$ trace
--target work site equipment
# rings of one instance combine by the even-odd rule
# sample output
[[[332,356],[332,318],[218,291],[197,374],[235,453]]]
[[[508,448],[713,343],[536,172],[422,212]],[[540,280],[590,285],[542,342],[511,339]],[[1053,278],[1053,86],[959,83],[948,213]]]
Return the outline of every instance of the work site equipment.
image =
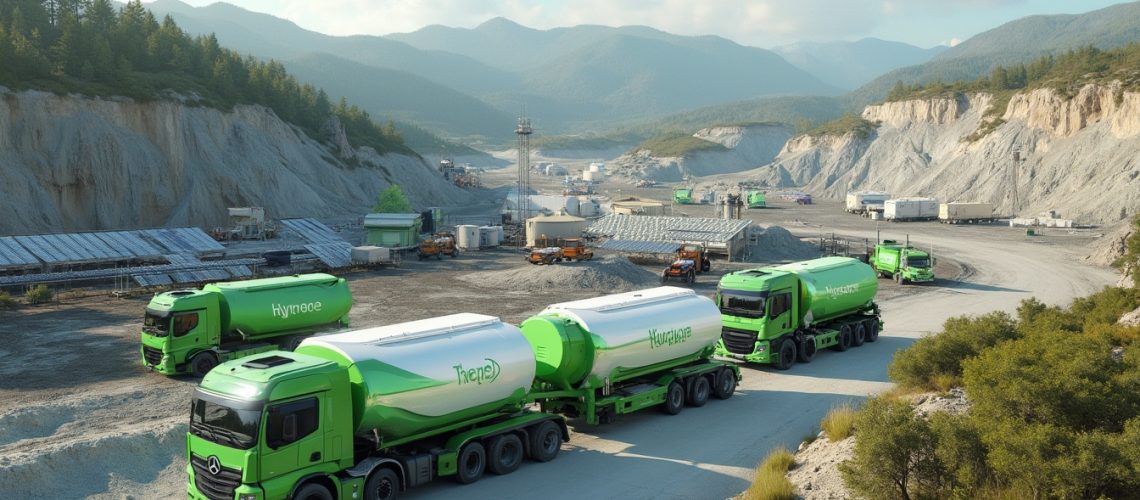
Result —
[[[557,262],[590,260],[594,257],[593,250],[587,247],[584,241],[579,238],[567,238],[563,239],[543,239],[539,241],[540,245],[550,245],[533,248],[527,258],[528,262],[537,265],[549,265]]]
[[[220,362],[280,348],[289,349],[307,335],[335,325],[346,325],[352,302],[351,293],[345,280],[326,274],[306,274],[244,281],[207,284],[200,290],[176,290],[155,295],[146,308],[141,336],[141,353],[143,364],[148,368],[166,375],[186,373],[201,377]]]
[[[942,203],[939,207],[939,217],[940,222],[949,224],[976,223],[986,223],[995,221],[994,206],[992,203],[972,203],[953,202],[949,203]]]
[[[709,272],[711,268],[711,261],[708,255],[707,250],[703,245],[697,244],[684,244],[679,247],[676,256],[676,260],[691,260],[699,264],[695,271],[699,273]]]
[[[762,191],[747,191],[747,206],[749,209],[762,208],[766,208],[766,193]]]
[[[868,216],[874,212],[883,212],[886,200],[890,197],[889,193],[873,191],[862,191],[858,192],[848,193],[846,197],[845,210],[850,213],[858,214]]]
[[[453,258],[457,256],[458,252],[454,236],[449,233],[438,233],[427,238],[423,239],[417,249],[417,254],[420,261],[432,257],[442,260],[442,255],[448,255]]]
[[[882,325],[878,307],[873,300],[878,287],[875,272],[869,265],[852,258],[842,257],[826,257],[787,265],[745,270],[725,274],[719,282],[716,300],[722,314],[722,334],[716,349],[718,355],[755,363],[772,364],[780,370],[790,368],[797,360],[810,363],[818,349],[832,347],[840,352],[876,340]]]
[[[874,250],[869,256],[868,260],[879,276],[894,279],[897,283],[902,284],[909,282],[931,282],[935,280],[934,268],[934,260],[929,253],[919,250],[908,244],[902,244],[894,240],[884,240],[875,246]]]
[[[694,204],[693,189],[689,188],[677,188],[673,190],[673,202],[677,204],[685,205]]]
[[[687,283],[694,283],[697,272],[697,268],[696,261],[689,259],[678,259],[673,262],[662,272],[661,281],[663,284],[671,279],[675,279],[683,281]]]

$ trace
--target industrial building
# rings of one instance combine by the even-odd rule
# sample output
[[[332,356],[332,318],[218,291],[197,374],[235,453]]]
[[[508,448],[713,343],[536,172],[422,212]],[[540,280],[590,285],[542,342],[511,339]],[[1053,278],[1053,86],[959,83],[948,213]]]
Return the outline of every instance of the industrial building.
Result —
[[[549,215],[530,218],[526,222],[526,238],[527,246],[534,247],[539,242],[544,239],[571,238],[580,237],[588,225],[588,221],[584,218],[567,215]]]
[[[630,197],[612,201],[611,206],[613,214],[630,215],[646,215],[659,216],[666,215],[669,209],[665,203],[660,201],[645,198]]]
[[[365,236],[365,244],[393,248],[403,248],[417,245],[423,224],[422,215],[418,213],[375,213],[366,215],[364,220]]]

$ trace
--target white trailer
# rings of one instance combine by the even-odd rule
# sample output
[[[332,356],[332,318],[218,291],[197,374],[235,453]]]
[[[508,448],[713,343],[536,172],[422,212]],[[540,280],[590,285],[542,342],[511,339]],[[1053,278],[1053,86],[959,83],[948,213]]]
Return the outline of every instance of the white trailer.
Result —
[[[939,202],[933,198],[927,198],[911,197],[886,200],[884,203],[883,214],[884,219],[890,221],[904,221],[933,220],[938,217],[939,209]]]
[[[951,224],[991,222],[995,220],[994,213],[994,206],[990,203],[980,203],[953,202],[949,203],[944,203],[939,206],[939,220],[943,223]]]
[[[885,201],[890,197],[889,193],[873,191],[861,191],[847,194],[845,211],[857,214],[867,214],[871,212],[881,212],[884,208]]]

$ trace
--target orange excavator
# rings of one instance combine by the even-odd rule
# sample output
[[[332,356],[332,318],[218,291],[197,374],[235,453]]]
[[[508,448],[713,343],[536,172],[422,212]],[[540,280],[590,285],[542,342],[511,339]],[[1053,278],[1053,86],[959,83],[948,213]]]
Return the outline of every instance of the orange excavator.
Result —
[[[557,262],[591,260],[593,256],[593,250],[587,247],[581,239],[577,238],[556,239],[552,241],[544,238],[532,250],[527,259],[530,263],[537,265],[549,265]]]

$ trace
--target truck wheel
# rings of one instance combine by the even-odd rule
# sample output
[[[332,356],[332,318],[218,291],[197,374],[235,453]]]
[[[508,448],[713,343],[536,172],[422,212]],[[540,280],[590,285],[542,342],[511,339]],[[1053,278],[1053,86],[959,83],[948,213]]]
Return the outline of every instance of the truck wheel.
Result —
[[[686,281],[691,284],[695,282],[695,272],[692,270],[690,270],[687,275],[686,277]]]
[[[661,279],[661,283],[667,283],[668,279],[668,272],[666,271],[662,273]]]
[[[498,475],[503,475],[511,473],[518,469],[524,456],[524,451],[521,439],[515,434],[509,433],[497,436],[489,443],[490,459],[488,467],[491,472]]]
[[[713,395],[718,399],[724,400],[730,398],[736,389],[737,382],[735,373],[729,368],[722,368],[718,373],[716,377],[716,384],[713,391]]]
[[[194,355],[190,362],[191,374],[196,377],[202,377],[218,364],[217,358],[215,354],[209,351],[205,351]]]
[[[905,281],[901,272],[895,274],[895,280],[897,284],[902,285],[906,282]]]
[[[708,259],[704,259],[701,264],[701,272],[709,272],[711,268],[711,261]]]
[[[875,342],[879,335],[879,323],[877,319],[872,319],[864,321],[865,327],[865,342]]]
[[[292,497],[293,499],[302,500],[334,500],[332,494],[322,485],[318,483],[309,483],[304,485],[295,492]]]
[[[785,339],[780,345],[778,353],[777,352],[778,358],[775,367],[779,370],[786,370],[794,365],[797,356],[795,342],[791,339]]]
[[[486,455],[484,446],[480,442],[472,441],[465,445],[461,449],[457,458],[457,472],[455,478],[456,481],[462,484],[469,484],[478,481],[484,474],[486,467]]]
[[[708,401],[711,390],[711,386],[708,379],[704,375],[694,378],[687,397],[687,405],[694,407],[701,407]]]
[[[685,392],[683,386],[676,381],[670,383],[667,389],[665,401],[661,408],[664,413],[671,415],[675,415],[681,412],[683,408],[685,400]]]
[[[529,436],[530,444],[529,458],[534,461],[539,462],[547,462],[554,459],[559,452],[562,442],[562,437],[561,432],[557,424],[552,421],[548,420],[536,425],[532,428]]]
[[[843,325],[840,329],[838,336],[838,343],[833,346],[834,350],[841,352],[846,351],[851,346],[852,340],[852,335],[850,325]]]
[[[859,322],[853,327],[852,338],[852,346],[855,347],[862,346],[865,341],[865,329],[863,323]]]
[[[364,487],[363,496],[364,500],[392,500],[398,497],[400,489],[399,477],[392,469],[385,467],[379,467],[373,471],[367,480]]]
[[[808,336],[802,342],[798,351],[798,361],[802,363],[809,363],[814,359],[817,349],[814,336]]]

